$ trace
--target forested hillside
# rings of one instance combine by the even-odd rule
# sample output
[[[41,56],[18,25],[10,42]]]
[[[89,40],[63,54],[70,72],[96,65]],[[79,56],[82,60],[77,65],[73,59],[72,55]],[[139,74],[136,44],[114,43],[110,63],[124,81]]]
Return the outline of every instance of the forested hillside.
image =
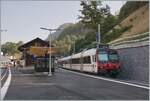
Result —
[[[123,26],[118,29],[114,29],[115,26],[117,25],[124,19],[137,9],[145,5],[146,4],[148,4],[148,2],[144,1],[129,1],[124,4],[120,11],[119,15],[112,15],[110,11],[110,7],[107,5],[102,5],[102,2],[100,1],[81,1],[81,3],[82,9],[80,10],[81,14],[82,15],[77,17],[81,20],[78,23],[70,25],[63,30],[58,37],[58,38],[53,41],[53,45],[59,47],[61,47],[61,54],[65,55],[69,55],[73,53],[74,52],[78,52],[86,48],[95,47],[96,45],[96,33],[98,32],[97,29],[98,24],[100,24],[101,34],[101,43],[107,43],[111,41],[116,39],[126,31],[130,30],[132,27],[131,25],[127,26]]]
[[[57,28],[61,30],[58,30],[51,35],[52,38],[51,39],[52,41],[58,38],[61,33],[62,33],[63,29],[64,29],[74,24],[72,23],[65,23],[61,25]],[[49,35],[46,39],[46,41],[48,41],[50,36]]]
[[[126,31],[119,36],[116,40],[113,40],[113,42],[117,40],[123,39],[123,38],[127,37],[131,36],[130,37],[134,36],[138,34],[142,34],[148,32],[149,32],[149,7],[148,3],[146,4],[141,7],[137,9],[127,17],[125,18],[116,26],[113,28],[117,28],[115,29],[122,27],[129,26],[131,27],[130,30]]]
[[[121,10],[120,8],[119,19],[122,20],[124,19],[136,10],[145,5],[148,4],[148,1],[133,1],[135,2],[131,1],[127,1],[129,2],[126,2],[126,4],[122,6]]]

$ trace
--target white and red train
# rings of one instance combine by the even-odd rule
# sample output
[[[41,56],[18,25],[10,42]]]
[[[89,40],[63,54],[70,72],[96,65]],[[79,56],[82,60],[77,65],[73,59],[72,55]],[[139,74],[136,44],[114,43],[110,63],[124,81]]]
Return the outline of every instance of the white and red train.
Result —
[[[118,54],[116,50],[113,50],[108,48],[104,48],[100,49],[102,48],[96,49],[98,48],[91,48],[93,49],[86,50],[76,54],[66,57],[62,58],[58,60],[59,64],[61,64],[62,67],[68,69],[75,70],[83,72],[88,72],[97,74],[102,73],[108,73],[110,76],[115,77],[116,77],[120,70],[120,65],[119,58]]]

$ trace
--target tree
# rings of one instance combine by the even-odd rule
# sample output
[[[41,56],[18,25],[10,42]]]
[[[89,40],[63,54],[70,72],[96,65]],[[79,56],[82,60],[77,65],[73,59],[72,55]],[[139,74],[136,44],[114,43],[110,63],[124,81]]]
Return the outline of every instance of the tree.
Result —
[[[82,15],[78,17],[80,18],[78,19],[81,19],[81,22],[86,26],[96,31],[97,31],[97,26],[98,24],[102,24],[104,22],[104,18],[106,18],[110,13],[110,9],[108,5],[105,6],[107,7],[103,7],[101,3],[101,1],[81,1],[82,10],[80,10],[80,11]]]
[[[94,42],[96,38],[96,33],[98,32],[97,30],[98,24],[102,25],[100,26],[101,32],[101,37],[105,37],[105,34],[109,31],[116,25],[118,21],[118,17],[111,14],[110,11],[110,7],[108,5],[104,6],[103,6],[101,1],[81,1],[82,10],[80,10],[80,11],[82,15],[83,16],[79,16],[79,19],[80,17],[82,23],[89,28],[91,28],[94,32],[87,35],[86,37],[88,38],[90,36],[89,40],[87,40],[86,44],[88,43],[92,44],[92,42]],[[104,40],[106,39],[102,38],[102,42],[106,42]],[[92,34],[94,35],[89,35]]]
[[[64,52],[68,54],[72,53],[74,50],[74,42],[76,47],[75,51],[77,52],[85,48],[91,47],[92,45],[96,45],[92,43],[95,42],[96,38],[97,26],[99,24],[101,24],[101,30],[102,36],[105,36],[105,33],[112,29],[116,24],[117,17],[114,16],[110,14],[110,9],[108,5],[105,6],[107,7],[102,6],[101,2],[99,1],[81,1],[82,10],[80,10],[80,11],[82,15],[78,18],[81,19],[78,23],[71,25],[67,27],[62,31],[60,35],[54,42],[55,46],[61,47],[65,47],[61,50]],[[103,42],[105,42],[104,40]]]
[[[101,29],[102,37],[106,35],[105,34],[113,28],[118,22],[118,17],[111,14],[109,14],[104,20],[103,24],[101,24]]]
[[[18,46],[19,46],[23,45],[23,41],[20,41],[15,44]]]
[[[124,19],[133,12],[139,8],[147,4],[147,6],[149,2],[147,1],[127,1],[120,10],[119,17],[120,21],[122,21]]]
[[[53,45],[57,47],[63,47],[60,53],[62,53],[63,56],[65,51],[66,54],[65,55],[69,54],[68,55],[72,53],[74,49],[74,45],[75,41],[83,38],[83,36],[84,38],[87,32],[88,34],[89,30],[89,29],[83,26],[84,25],[80,22],[79,22],[75,24],[73,24],[71,25],[63,29],[63,30],[58,38],[53,41]]]
[[[19,53],[18,48],[19,46],[23,44],[23,42],[21,41],[17,42],[19,43],[7,42],[6,43],[2,45],[2,51],[4,54],[5,55],[13,55],[17,53]]]

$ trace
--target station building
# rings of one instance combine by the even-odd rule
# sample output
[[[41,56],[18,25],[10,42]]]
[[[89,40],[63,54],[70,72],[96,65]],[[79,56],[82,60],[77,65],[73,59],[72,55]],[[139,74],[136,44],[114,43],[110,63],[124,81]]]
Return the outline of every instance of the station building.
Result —
[[[44,47],[42,48],[47,47],[49,47],[49,43],[48,42],[43,40],[39,38],[36,38],[22,45],[17,49],[22,52],[21,60],[25,60],[25,66],[32,66],[34,63],[34,59],[33,61],[34,54],[31,54],[30,51],[31,47]]]

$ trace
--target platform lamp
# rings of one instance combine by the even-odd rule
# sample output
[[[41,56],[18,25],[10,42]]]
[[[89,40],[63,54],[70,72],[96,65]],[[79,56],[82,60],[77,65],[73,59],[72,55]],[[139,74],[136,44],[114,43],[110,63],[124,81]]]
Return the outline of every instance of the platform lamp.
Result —
[[[49,31],[50,32],[49,37],[49,46],[50,50],[49,59],[49,71],[48,76],[51,76],[52,75],[51,68],[51,62],[52,64],[51,59],[51,37],[52,31],[62,30],[60,29],[50,29],[41,27],[40,29]]]

